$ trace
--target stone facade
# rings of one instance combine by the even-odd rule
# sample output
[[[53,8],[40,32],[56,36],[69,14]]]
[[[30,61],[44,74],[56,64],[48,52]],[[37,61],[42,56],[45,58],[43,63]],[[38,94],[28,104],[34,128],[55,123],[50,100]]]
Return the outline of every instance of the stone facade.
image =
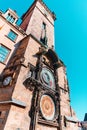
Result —
[[[0,82],[0,130],[47,130],[78,130],[78,121],[74,112],[70,105],[70,99],[69,86],[66,73],[66,68],[64,64],[58,57],[55,52],[53,47],[55,43],[54,42],[54,22],[56,18],[54,13],[51,12],[42,0],[35,0],[34,2],[28,10],[22,17],[22,24],[18,27],[15,23],[16,18],[18,18],[14,11],[8,10],[13,14],[13,18],[16,17],[13,23],[7,19],[10,15],[7,17],[5,16],[9,13],[5,14],[1,13],[0,16],[0,37],[2,37],[0,43],[10,49],[10,53],[8,58],[6,62],[0,62],[0,71],[1,75]],[[17,34],[17,38],[14,42],[13,39],[9,39],[7,34],[9,30],[13,30]]]
[[[13,52],[15,47],[16,47],[16,45],[19,41],[25,37],[25,34],[23,30],[23,33],[21,28],[20,30],[20,26],[19,28],[16,24],[14,24],[10,22],[6,20],[8,19],[5,18],[7,14],[7,12],[10,13],[8,11],[5,13],[0,12],[0,45],[2,45],[9,49],[10,51],[10,52],[5,61],[1,62],[1,59],[0,62],[0,74],[2,71],[5,67],[5,66],[9,60]],[[8,35],[11,29],[13,31],[17,34],[17,39],[14,41],[11,40],[8,36]]]

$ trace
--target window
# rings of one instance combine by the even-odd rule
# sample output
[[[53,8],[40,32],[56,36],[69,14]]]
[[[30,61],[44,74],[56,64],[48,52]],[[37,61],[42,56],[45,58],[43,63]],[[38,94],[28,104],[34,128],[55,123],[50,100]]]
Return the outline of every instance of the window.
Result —
[[[43,29],[45,30],[46,28],[46,25],[43,21],[42,28]]]
[[[3,64],[6,60],[10,52],[10,50],[6,48],[6,47],[1,44],[0,45],[0,62],[3,62]]]
[[[12,17],[11,22],[12,23],[14,23],[15,20],[16,19]]]
[[[64,126],[67,127],[67,122],[64,116]]]
[[[46,25],[43,21],[42,26],[42,28],[40,41],[45,45],[47,45],[47,41],[46,30]]]
[[[9,38],[13,41],[15,41],[16,40],[18,35],[13,31],[11,29],[8,35],[8,39]]]
[[[0,110],[0,115],[1,117],[1,113],[2,113]]]
[[[15,19],[12,15],[11,16],[9,12],[6,18],[7,20],[8,21],[12,23],[14,23]]]

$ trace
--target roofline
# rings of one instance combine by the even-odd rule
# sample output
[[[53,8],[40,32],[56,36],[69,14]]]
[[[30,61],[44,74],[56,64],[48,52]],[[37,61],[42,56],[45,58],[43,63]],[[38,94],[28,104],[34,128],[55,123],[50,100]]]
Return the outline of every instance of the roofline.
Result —
[[[35,1],[34,1],[24,14],[21,16],[21,19],[23,19],[27,13],[32,7],[35,3]]]
[[[23,19],[27,13],[32,7],[34,4],[36,5],[37,1],[39,1],[44,7],[51,15],[54,20],[56,20],[56,16],[54,12],[52,12],[42,0],[35,0],[34,1],[30,7],[28,9],[22,16],[21,19]],[[35,7],[35,6],[34,6],[34,7]]]
[[[16,29],[23,35],[27,35],[25,31],[19,26],[18,27],[15,23],[15,25],[8,21],[7,21],[5,17],[4,17],[2,12],[0,12],[0,16],[8,23]]]
[[[7,11],[10,10],[18,19],[19,17],[16,12],[17,11],[10,9],[12,8],[8,8]]]

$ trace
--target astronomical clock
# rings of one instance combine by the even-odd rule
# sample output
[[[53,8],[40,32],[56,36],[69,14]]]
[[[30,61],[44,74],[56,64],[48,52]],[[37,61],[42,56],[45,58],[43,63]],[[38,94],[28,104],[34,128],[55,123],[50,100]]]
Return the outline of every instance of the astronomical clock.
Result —
[[[37,104],[38,112],[37,116],[38,114],[38,123],[44,124],[52,126],[56,126],[56,128],[59,124],[59,99],[58,86],[58,82],[56,70],[56,67],[53,66],[54,60],[53,62],[54,58],[49,56],[53,56],[54,54],[53,50],[50,50],[50,54],[48,50],[45,55],[39,55],[38,67],[37,71],[38,75],[38,80],[40,84],[38,86],[38,91],[39,89],[37,101],[38,102]]]
[[[44,66],[44,64],[40,72],[40,80],[42,89],[40,90],[39,97],[39,113],[38,122],[43,123],[48,125],[57,126],[58,124],[58,117],[59,111],[57,106],[59,105],[58,102],[58,96],[56,92],[56,81],[54,71],[53,69],[47,66]]]
[[[53,74],[51,70],[45,67],[43,68],[42,69],[42,70],[40,74],[40,79],[43,85],[47,87],[48,88],[55,90],[55,79]]]
[[[59,89],[58,85],[57,68],[57,64],[53,64],[59,61],[53,50],[48,50],[47,52],[41,51],[36,54],[36,55],[38,58],[37,64],[35,68],[34,67],[30,65],[30,71],[29,76],[27,82],[28,84],[28,88],[30,83],[30,90],[33,90],[33,95],[31,107],[30,113],[29,113],[31,117],[31,125],[30,130],[35,124],[36,122],[39,123],[39,124],[51,126],[56,127],[58,128],[59,126],[60,111],[59,104]],[[33,121],[37,121],[35,122]]]

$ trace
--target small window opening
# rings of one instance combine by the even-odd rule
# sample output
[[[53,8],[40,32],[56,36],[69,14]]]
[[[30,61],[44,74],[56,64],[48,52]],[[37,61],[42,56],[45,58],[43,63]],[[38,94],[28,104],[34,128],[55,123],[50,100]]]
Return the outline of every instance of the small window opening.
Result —
[[[40,41],[45,45],[47,45],[47,41],[46,30],[46,25],[43,21],[42,26],[42,28]]]

